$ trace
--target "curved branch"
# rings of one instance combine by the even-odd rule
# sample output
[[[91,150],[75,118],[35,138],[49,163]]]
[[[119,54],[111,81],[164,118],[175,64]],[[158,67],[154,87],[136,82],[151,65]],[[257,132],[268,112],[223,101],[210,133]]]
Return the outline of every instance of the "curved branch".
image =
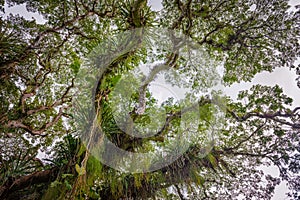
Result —
[[[52,169],[36,172],[29,175],[23,176],[15,180],[9,180],[5,182],[1,187],[0,185],[0,199],[4,199],[8,196],[13,192],[24,189],[32,185],[37,184],[51,182],[57,175],[59,171],[59,168],[57,167],[53,167]]]

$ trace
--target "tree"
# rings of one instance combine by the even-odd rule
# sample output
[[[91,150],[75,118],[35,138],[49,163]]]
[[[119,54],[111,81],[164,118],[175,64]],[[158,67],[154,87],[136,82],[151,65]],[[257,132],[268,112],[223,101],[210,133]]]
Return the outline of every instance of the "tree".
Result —
[[[217,92],[206,95],[205,90],[212,87],[221,80],[224,85],[242,81],[250,81],[257,73],[283,67],[299,70],[294,65],[300,51],[299,36],[299,9],[291,13],[287,0],[259,1],[246,0],[242,1],[199,1],[188,0],[162,1],[163,8],[160,12],[152,11],[145,0],[105,1],[66,0],[62,1],[26,1],[6,0],[7,5],[17,5],[25,3],[28,11],[37,12],[48,21],[44,24],[39,24],[34,20],[27,20],[20,16],[10,14],[7,18],[1,17],[0,58],[1,93],[0,138],[1,145],[0,190],[0,199],[145,199],[149,198],[168,199],[232,199],[241,198],[272,199],[275,187],[282,181],[287,181],[290,198],[299,199],[299,177],[300,161],[299,136],[300,122],[299,107],[292,107],[293,99],[286,96],[280,86],[255,85],[248,91],[240,91],[237,101]],[[168,157],[171,162],[166,165],[157,165],[164,157],[148,158],[136,157],[148,163],[147,167],[137,173],[130,173],[131,162],[122,165],[126,172],[114,165],[125,158],[124,154],[114,154],[111,144],[128,152],[153,152],[158,149],[169,149],[174,158]],[[160,106],[149,88],[159,74],[164,74],[168,83],[190,89],[185,99],[179,102],[171,98],[165,100]],[[264,173],[260,166],[277,166],[280,173],[278,177]],[[143,76],[138,70],[141,64],[154,63],[149,69],[149,73]],[[224,73],[220,80],[216,76],[217,68],[220,64],[224,66]],[[39,152],[46,152],[49,156],[41,158]],[[193,141],[184,147],[182,141]],[[99,157],[103,158],[107,163],[100,162]],[[166,116],[159,118],[161,112]]]

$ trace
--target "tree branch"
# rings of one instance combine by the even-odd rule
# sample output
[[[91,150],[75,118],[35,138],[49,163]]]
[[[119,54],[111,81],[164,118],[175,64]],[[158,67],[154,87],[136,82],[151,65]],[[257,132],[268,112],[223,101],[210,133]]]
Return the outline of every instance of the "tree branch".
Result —
[[[55,179],[59,171],[59,168],[57,167],[53,167],[52,169],[36,172],[29,175],[23,176],[15,180],[9,180],[5,182],[1,187],[0,185],[0,199],[4,199],[12,193],[16,191],[24,189],[32,185],[37,184],[50,182]]]

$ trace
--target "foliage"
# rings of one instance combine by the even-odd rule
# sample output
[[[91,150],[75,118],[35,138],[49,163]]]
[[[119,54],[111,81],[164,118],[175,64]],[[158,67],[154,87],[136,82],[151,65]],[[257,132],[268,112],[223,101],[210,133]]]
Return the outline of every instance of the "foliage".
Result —
[[[152,11],[146,0],[102,1],[86,0],[41,1],[33,0],[0,0],[0,100],[0,199],[190,199],[271,199],[276,186],[283,181],[287,182],[290,198],[299,199],[300,142],[300,108],[293,105],[293,99],[285,95],[281,87],[256,85],[247,91],[241,91],[236,100],[224,95],[204,95],[205,89],[213,85],[218,78],[214,75],[217,66],[224,64],[223,85],[244,81],[249,81],[258,73],[281,67],[293,69],[299,75],[299,67],[294,66],[300,52],[299,8],[290,12],[287,0],[243,0],[207,0],[203,1],[185,0],[162,0],[162,11]],[[188,131],[197,139],[187,150],[170,164],[154,171],[139,173],[125,173],[102,164],[92,152],[93,148],[105,147],[102,135],[92,135],[88,142],[79,139],[82,134],[89,136],[95,117],[85,112],[89,108],[96,110],[96,121],[107,138],[120,148],[130,152],[151,151],[168,146],[180,146],[180,141],[174,141],[174,137],[189,137]],[[188,98],[195,100],[200,110],[199,121],[193,121],[194,114],[189,115],[192,129],[181,130],[180,123],[184,115],[181,105],[190,105],[186,102],[176,102],[172,97],[163,102],[162,107],[169,116],[164,120],[149,116],[159,111],[156,101],[148,87],[153,78],[164,69],[152,67],[153,77],[144,77],[148,82],[123,103],[125,98],[114,99],[112,91],[116,90],[124,74],[128,74],[126,94],[132,81],[129,75],[143,63],[159,61],[164,61],[166,67],[177,70],[178,76],[173,75],[165,76],[169,83],[191,88]],[[164,127],[151,137],[137,138],[127,134],[119,125],[114,115],[121,104],[127,105],[131,120],[142,126],[162,123]],[[15,14],[3,17],[4,2],[11,6],[25,4],[28,12],[38,12],[46,21],[43,25]],[[169,28],[176,33],[160,39],[156,44],[166,48],[152,50],[148,48],[154,42],[141,34],[144,27]],[[222,127],[212,127],[212,122],[217,121],[213,113],[221,106],[217,102],[222,102],[225,114]],[[212,148],[204,148],[205,134],[213,130],[217,132]],[[129,48],[109,63],[105,63],[113,53],[118,52],[121,44],[128,44]],[[84,95],[78,96],[78,87],[87,87],[96,92],[95,96]],[[98,72],[88,70],[87,63],[101,72],[103,63],[108,65],[101,77],[94,77]],[[269,175],[261,167],[277,167],[280,176]],[[191,41],[197,45],[181,47],[179,34],[185,34],[187,43]],[[206,49],[203,59],[192,55],[193,49]],[[134,39],[125,34],[120,38],[118,34],[137,29]],[[87,107],[77,105],[84,101],[89,102]],[[89,85],[95,78],[99,79],[96,85]],[[42,152],[50,154],[41,156]],[[187,81],[181,77],[189,77]]]

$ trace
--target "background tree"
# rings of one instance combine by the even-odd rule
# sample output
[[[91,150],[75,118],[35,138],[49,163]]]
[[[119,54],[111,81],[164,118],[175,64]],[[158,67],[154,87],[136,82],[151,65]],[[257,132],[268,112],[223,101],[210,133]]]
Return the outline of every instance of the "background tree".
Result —
[[[207,49],[209,55],[217,61],[224,63],[225,69],[223,80],[226,85],[241,81],[250,81],[258,72],[271,71],[279,67],[294,67],[294,63],[299,55],[299,9],[295,12],[290,12],[288,2],[284,0],[264,1],[238,1],[234,0],[226,1],[162,1],[163,9],[159,12],[152,11],[145,1],[87,1],[83,0],[65,1],[21,1],[7,0],[6,4],[15,5],[25,3],[29,12],[37,12],[48,21],[44,24],[38,24],[33,20],[27,20],[17,15],[1,16],[0,43],[1,108],[0,113],[0,140],[1,144],[0,171],[0,199],[7,199],[144,199],[148,198],[169,199],[235,199],[239,196],[246,198],[270,199],[274,193],[275,186],[284,180],[288,183],[291,198],[299,199],[299,145],[299,107],[291,108],[293,100],[285,95],[279,86],[270,87],[259,85],[254,86],[248,91],[241,91],[236,101],[223,97],[226,104],[226,121],[223,129],[218,130],[215,146],[204,158],[198,156],[203,149],[200,143],[193,145],[172,164],[152,172],[131,174],[121,172],[102,164],[90,154],[90,145],[84,146],[78,138],[85,128],[78,126],[78,118],[82,121],[93,122],[94,118],[84,113],[74,116],[71,111],[72,102],[76,97],[75,80],[88,77],[80,77],[84,59],[91,55],[96,65],[101,54],[96,47],[109,37],[113,38],[117,34],[129,30],[147,27],[165,27],[186,35],[188,39]],[[170,113],[165,122],[165,129],[149,139],[138,139],[127,135],[117,125],[112,116],[111,91],[115,88],[120,76],[133,70],[149,56],[150,52],[143,46],[138,45],[141,40],[136,40],[138,47],[117,57],[102,74],[95,89],[97,93],[93,100],[97,114],[96,118],[106,130],[107,137],[119,147],[129,151],[147,150],[164,144],[176,130],[181,115],[176,103],[171,101],[165,102],[164,106]],[[194,64],[185,59],[179,47],[159,54],[168,68],[175,68],[183,74],[194,74],[190,84],[195,92],[199,89],[200,78],[205,69],[194,68]],[[133,109],[130,114],[133,120],[148,123],[144,114],[154,107],[154,101],[146,86],[132,98],[133,105],[138,105],[139,111]],[[213,97],[203,96],[198,99],[200,107],[205,111],[204,122],[211,116],[209,109],[215,105]],[[280,171],[280,177],[273,177],[264,173],[258,167],[275,165]],[[174,48],[179,44],[176,35],[172,35],[168,41]],[[40,151],[49,152],[48,159],[40,160],[37,156]],[[198,128],[194,135],[201,135],[204,131]],[[97,138],[93,138],[95,146],[99,145]],[[107,50],[114,50],[118,43]],[[3,11],[4,1],[1,2]]]

